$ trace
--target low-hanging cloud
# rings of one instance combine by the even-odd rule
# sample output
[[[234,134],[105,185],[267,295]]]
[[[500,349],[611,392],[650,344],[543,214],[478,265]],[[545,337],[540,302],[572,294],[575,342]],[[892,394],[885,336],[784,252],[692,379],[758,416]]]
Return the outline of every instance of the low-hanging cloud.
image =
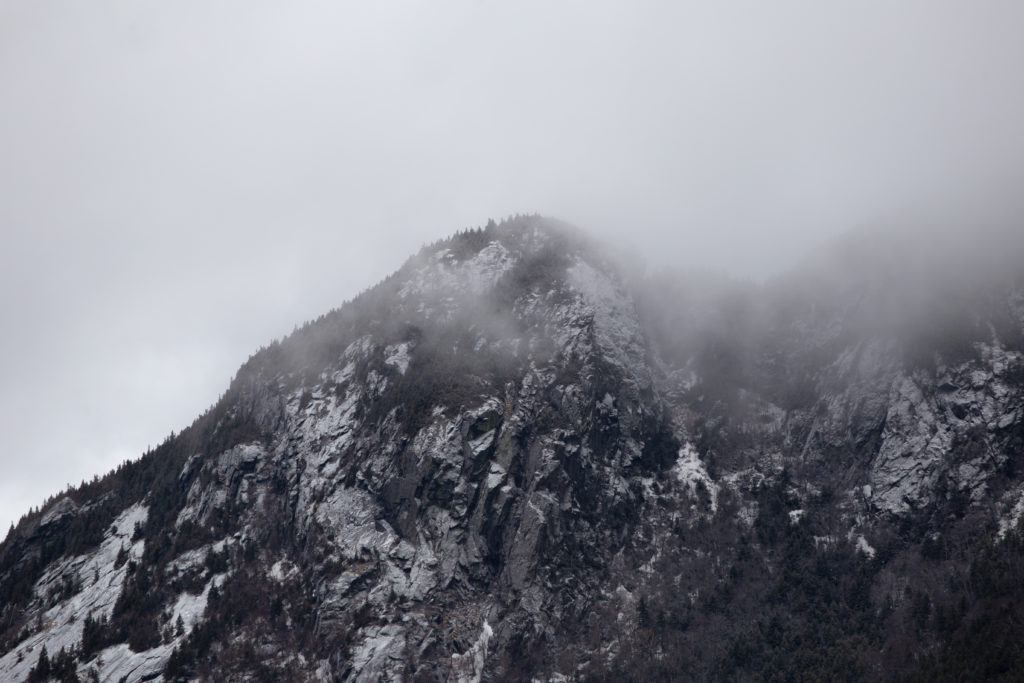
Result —
[[[1024,10],[1019,3],[912,2],[895,4],[717,3],[376,3],[110,2],[0,3],[0,213],[5,238],[0,258],[2,458],[0,519],[10,520],[64,484],[101,472],[186,424],[222,391],[235,368],[258,346],[331,308],[395,269],[422,244],[492,217],[534,211],[563,218],[638,252],[656,266],[699,266],[756,279],[781,272],[815,243],[965,185],[1019,187],[1024,156],[1024,89],[1019,87]]]

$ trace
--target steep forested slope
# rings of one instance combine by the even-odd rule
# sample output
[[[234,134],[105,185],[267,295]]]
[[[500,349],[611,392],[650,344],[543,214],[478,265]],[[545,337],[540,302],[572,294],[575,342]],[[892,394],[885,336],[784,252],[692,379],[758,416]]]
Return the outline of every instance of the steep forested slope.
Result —
[[[954,679],[965,669],[991,678],[1020,671],[1023,598],[1015,580],[1024,554],[1016,522],[1024,511],[1024,279],[1012,256],[981,268],[953,250],[915,258],[914,244],[886,250],[857,236],[779,281],[760,286],[701,276],[641,276],[627,270],[571,227],[527,216],[463,233],[428,247],[376,287],[252,356],[215,407],[141,459],[60,496],[24,519],[0,547],[0,678],[148,680],[526,680],[532,677],[604,680]]]

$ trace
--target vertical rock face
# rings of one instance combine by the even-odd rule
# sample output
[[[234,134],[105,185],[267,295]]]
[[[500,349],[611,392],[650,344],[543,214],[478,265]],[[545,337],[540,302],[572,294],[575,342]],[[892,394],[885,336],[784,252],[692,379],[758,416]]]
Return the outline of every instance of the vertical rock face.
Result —
[[[758,288],[628,278],[600,249],[566,226],[531,216],[463,234],[425,249],[377,287],[251,357],[217,405],[155,451],[25,518],[0,549],[0,678],[20,681],[39,668],[43,646],[56,667],[105,680],[489,680],[646,678],[746,678],[764,672],[884,679],[940,659],[965,638],[956,624],[986,613],[989,596],[962,581],[988,557],[1015,562],[1024,477],[1017,465],[1024,443],[1021,289],[1001,279],[970,301],[997,313],[929,336],[900,325],[878,325],[869,289],[848,288],[814,297],[792,295],[792,282]],[[1016,609],[1016,594],[1001,594]]]

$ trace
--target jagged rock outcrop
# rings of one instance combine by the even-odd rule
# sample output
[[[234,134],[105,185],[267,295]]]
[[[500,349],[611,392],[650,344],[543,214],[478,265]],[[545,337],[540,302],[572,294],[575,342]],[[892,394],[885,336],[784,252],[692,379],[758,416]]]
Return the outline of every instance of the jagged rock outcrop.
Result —
[[[927,664],[965,637],[949,624],[983,614],[988,596],[955,585],[985,553],[1011,553],[1024,501],[1022,406],[1024,402],[1024,292],[1006,272],[975,296],[1001,315],[977,321],[955,349],[873,314],[871,292],[847,281],[811,298],[792,295],[793,281],[761,288],[681,281],[686,293],[632,276],[572,228],[531,216],[459,235],[424,250],[376,288],[251,357],[217,406],[141,460],[73,491],[22,522],[0,549],[0,679],[25,680],[42,651],[72,653],[76,675],[111,680],[452,680],[746,678],[797,671],[807,676],[887,679]]]

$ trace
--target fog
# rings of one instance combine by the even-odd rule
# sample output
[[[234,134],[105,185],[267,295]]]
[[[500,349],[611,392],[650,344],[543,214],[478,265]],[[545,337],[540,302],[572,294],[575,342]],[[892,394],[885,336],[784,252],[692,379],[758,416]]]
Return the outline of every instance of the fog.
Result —
[[[1017,2],[782,3],[519,3],[38,2],[0,0],[0,349],[0,523],[5,525],[64,486],[103,472],[183,427],[214,401],[249,353],[386,276],[424,243],[507,214],[534,212],[558,216],[658,267],[700,268],[758,281],[783,272],[821,244],[859,226],[882,226],[935,205],[971,206],[950,197],[1012,197],[1024,178],[1023,6]]]

